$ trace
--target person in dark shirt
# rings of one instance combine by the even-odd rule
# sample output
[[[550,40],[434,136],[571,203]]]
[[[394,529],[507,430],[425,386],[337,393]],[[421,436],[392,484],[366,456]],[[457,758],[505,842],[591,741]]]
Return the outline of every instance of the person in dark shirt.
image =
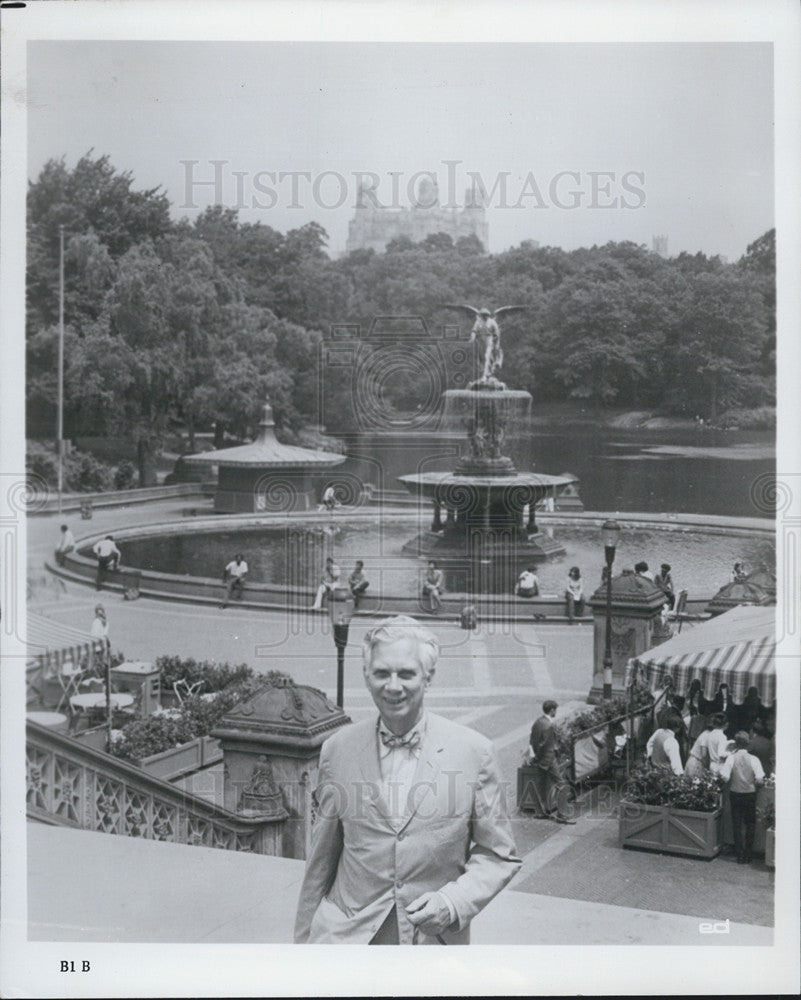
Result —
[[[759,759],[766,776],[775,772],[775,740],[768,736],[767,728],[761,720],[756,720],[752,726],[747,751]]]
[[[546,700],[542,706],[543,714],[533,724],[530,737],[530,745],[533,757],[533,765],[540,770],[545,790],[543,806],[547,815],[552,815],[557,822],[565,824],[574,824],[575,820],[570,817],[567,805],[568,786],[556,757],[556,734],[552,724],[558,707],[554,700]]]

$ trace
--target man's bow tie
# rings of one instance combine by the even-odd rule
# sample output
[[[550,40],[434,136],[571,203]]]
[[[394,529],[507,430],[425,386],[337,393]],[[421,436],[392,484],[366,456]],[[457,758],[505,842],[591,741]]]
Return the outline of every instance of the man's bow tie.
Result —
[[[420,745],[421,735],[420,731],[416,729],[403,736],[397,736],[383,730],[379,731],[381,740],[384,745],[389,748],[405,748],[411,750],[416,748]]]

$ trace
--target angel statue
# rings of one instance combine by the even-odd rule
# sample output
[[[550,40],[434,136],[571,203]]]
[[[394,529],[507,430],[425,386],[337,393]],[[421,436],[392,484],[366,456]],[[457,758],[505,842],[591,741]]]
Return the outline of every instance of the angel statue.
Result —
[[[455,309],[475,318],[474,326],[471,331],[470,342],[474,343],[478,337],[484,355],[482,381],[490,379],[503,366],[503,354],[500,330],[496,320],[503,314],[513,312],[526,310],[528,306],[507,306],[501,307],[492,312],[486,308],[477,309],[465,304],[444,304],[442,308]]]

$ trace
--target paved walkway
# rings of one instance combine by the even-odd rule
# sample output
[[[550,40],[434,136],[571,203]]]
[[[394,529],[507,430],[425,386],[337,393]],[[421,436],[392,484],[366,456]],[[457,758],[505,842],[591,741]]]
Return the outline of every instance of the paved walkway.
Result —
[[[29,939],[37,941],[208,943],[290,943],[304,862],[79,831],[32,823],[28,825],[29,913]],[[511,944],[608,945],[613,944],[770,946],[773,939],[772,929],[730,921],[728,934],[711,937],[700,933],[698,917],[560,898],[509,889],[498,896],[472,923],[474,944]],[[714,912],[701,919],[718,919]]]
[[[514,817],[515,838],[526,864],[514,883],[475,923],[475,941],[506,943],[711,943],[697,928],[700,920],[731,920],[731,934],[712,943],[770,944],[773,901],[772,874],[762,866],[735,866],[727,856],[708,862],[618,849],[615,819],[594,800],[576,826],[567,828],[526,815]],[[300,872],[300,864],[31,825],[31,916],[38,938],[54,940],[53,934],[123,934],[125,940],[287,940]],[[592,680],[592,625],[485,624],[477,632],[464,632],[453,624],[434,622],[444,652],[427,701],[432,709],[471,726],[495,741],[505,780],[514,798],[517,766],[543,699],[555,697],[562,711],[584,702]],[[335,650],[326,617],[193,606],[146,599],[125,603],[120,595],[107,592],[99,596],[107,610],[113,647],[132,659],[151,660],[164,653],[235,663],[248,662],[255,670],[284,669],[298,681],[335,693]],[[58,533],[58,515],[28,520],[30,607],[65,624],[88,629],[98,595],[90,588],[53,579],[42,567]],[[359,647],[366,624],[355,619],[346,656],[345,707],[354,721],[375,710],[362,683]],[[181,502],[170,502],[97,512],[89,528],[95,531],[180,517]],[[75,886],[81,853],[97,860],[96,892],[80,893]],[[127,874],[124,908],[112,891],[121,871]]]

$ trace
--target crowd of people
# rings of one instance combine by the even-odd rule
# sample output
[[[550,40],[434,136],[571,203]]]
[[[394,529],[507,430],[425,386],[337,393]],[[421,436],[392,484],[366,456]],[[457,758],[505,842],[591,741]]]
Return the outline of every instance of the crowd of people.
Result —
[[[751,688],[740,706],[731,701],[727,685],[722,684],[711,702],[702,698],[699,681],[694,681],[687,698],[673,697],[658,715],[658,726],[646,743],[646,757],[653,767],[678,775],[685,774],[694,778],[709,774],[719,779],[729,796],[737,862],[745,865],[752,859],[756,819],[756,795],[766,776],[774,773],[776,751],[771,712],[762,705],[755,688]]]

